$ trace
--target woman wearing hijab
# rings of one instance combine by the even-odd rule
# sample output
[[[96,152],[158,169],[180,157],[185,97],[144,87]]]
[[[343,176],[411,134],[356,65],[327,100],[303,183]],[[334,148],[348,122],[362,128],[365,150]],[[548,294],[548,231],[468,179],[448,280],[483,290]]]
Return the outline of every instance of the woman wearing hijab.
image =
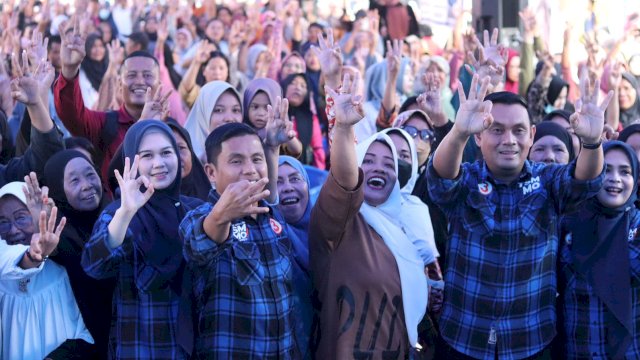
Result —
[[[320,336],[314,346],[315,356],[320,359],[349,358],[362,354],[375,358],[407,358],[418,345],[418,326],[425,314],[428,302],[428,285],[424,270],[424,262],[409,237],[414,230],[414,224],[408,222],[402,206],[403,198],[397,178],[397,154],[393,142],[387,135],[379,134],[364,140],[355,147],[353,143],[354,130],[353,125],[362,119],[362,106],[353,101],[352,93],[357,83],[347,93],[338,95],[334,89],[325,88],[335,101],[336,123],[333,136],[331,173],[323,186],[312,212],[309,228],[310,257],[313,280],[317,291],[319,315],[318,326]]]
[[[181,163],[178,149],[172,130],[164,123],[152,119],[134,124],[128,131],[122,146],[125,163],[123,171],[116,171],[121,197],[105,208],[94,227],[93,233],[83,252],[82,265],[88,275],[97,279],[116,278],[116,286],[113,299],[113,324],[110,339],[111,356],[121,359],[184,359],[188,356],[178,344],[176,330],[184,264],[178,226],[187,211],[196,207],[201,201],[180,195],[181,175]]]
[[[229,122],[242,122],[242,112],[241,97],[232,85],[226,82],[220,81],[213,81],[203,86],[188,116],[184,126],[191,138],[194,151],[199,159],[204,159],[204,146],[205,140],[209,133],[222,124]]]
[[[84,103],[87,108],[93,108],[97,102],[99,95],[99,91],[100,85],[105,74],[109,63],[108,55],[104,44],[99,34],[95,33],[88,35],[85,45],[86,56],[82,62],[79,74],[79,82]]]
[[[311,111],[310,85],[305,74],[294,74],[289,76],[282,82],[281,86],[285,96],[289,102],[289,112],[290,119],[293,123],[299,140],[302,144],[302,152],[299,159],[303,164],[310,165],[322,170],[326,169],[326,157],[323,142],[323,136],[321,131],[318,117]]]
[[[569,104],[567,100],[569,92],[569,84],[561,77],[555,74],[556,71],[553,65],[540,61],[536,69],[536,79],[531,83],[527,92],[527,100],[529,111],[533,124],[538,124],[548,114],[555,110],[564,110]]]
[[[66,269],[70,279],[72,289],[85,322],[95,341],[91,358],[106,359],[108,352],[108,341],[111,322],[111,299],[113,294],[114,280],[97,280],[86,275],[81,265],[82,252],[91,235],[93,227],[102,211],[109,201],[102,187],[101,181],[94,165],[80,152],[73,150],[65,150],[52,156],[44,167],[44,181],[49,189],[49,195],[59,209],[59,217],[66,217],[67,223],[61,235],[57,249],[51,259]],[[37,182],[32,181],[33,186],[39,191]]]
[[[64,267],[52,261],[37,260],[32,248],[27,248],[23,259],[29,262],[31,270],[16,263],[13,270],[2,269],[2,273],[11,275],[0,279],[0,311],[1,317],[0,336],[0,359],[81,359],[92,358],[90,350],[94,341],[84,322],[71,287],[68,274]],[[0,232],[12,233],[19,228],[21,234],[19,238],[11,237],[15,242],[6,242],[4,234],[0,242],[9,247],[33,244],[33,235],[39,233],[30,213],[39,211],[27,208],[27,199],[23,189],[25,182],[12,182],[0,188]],[[56,232],[58,237],[64,226],[62,220]],[[40,217],[39,226],[45,227],[44,221]],[[51,216],[56,216],[57,210],[51,210]],[[52,254],[43,252],[43,256]],[[44,228],[39,235],[43,236]]]
[[[425,72],[434,74],[440,85],[440,93],[441,105],[444,112],[448,119],[455,119],[455,111],[451,102],[453,95],[450,86],[450,65],[448,61],[442,57],[438,56],[431,56],[425,66]],[[425,91],[423,81],[418,81],[414,83],[420,88],[415,89],[415,93],[421,93]]]
[[[519,79],[521,70],[521,59],[520,54],[518,51],[509,48],[507,61],[505,66],[506,74],[506,79],[504,87],[504,91],[513,92],[511,93],[519,94]]]
[[[282,90],[279,84],[274,80],[267,78],[259,78],[251,81],[245,90],[243,101],[243,122],[256,130],[260,138],[264,139],[266,135],[268,105],[274,105],[277,97],[282,97]],[[299,157],[302,151],[302,143],[296,138],[282,145],[281,149],[284,154]]]
[[[591,358],[636,359],[640,357],[640,329],[637,321],[640,317],[640,254],[640,213],[634,205],[636,199],[638,175],[638,159],[630,146],[618,141],[611,141],[604,144],[606,171],[603,186],[597,196],[589,200],[576,214],[564,219],[562,225],[560,249],[559,284],[562,338],[565,358]]]
[[[269,50],[267,46],[261,43],[257,43],[249,47],[247,55],[245,74],[249,79],[253,79],[257,77],[262,77],[266,76],[267,69],[261,69],[257,68],[263,63],[260,61],[263,56],[268,56]],[[257,73],[264,72],[261,74]]]
[[[278,73],[278,81],[281,82],[289,76],[293,74],[306,73],[306,62],[304,58],[301,54],[296,51],[294,51],[289,54],[283,58],[281,67]]]
[[[288,233],[293,247],[293,290],[296,307],[296,318],[300,320],[295,322],[298,348],[300,353],[304,359],[312,358],[309,347],[313,318],[312,293],[313,289],[309,264],[309,247],[308,238],[309,222],[313,203],[309,193],[310,181],[306,171],[299,161],[289,156],[280,156],[279,162],[277,186],[278,186],[279,203],[278,207],[285,219]]]
[[[560,125],[554,122],[548,121],[537,124],[532,146],[530,149],[529,160],[536,162],[541,162],[549,164],[567,164],[575,159],[575,155],[571,135]]]
[[[623,142],[627,144],[633,148],[637,155],[640,159],[640,124],[636,123],[627,126],[621,131],[618,137],[618,140]]]
[[[555,110],[545,115],[541,122],[553,122],[559,125],[565,129],[570,135],[572,140],[573,150],[574,155],[577,157],[580,151],[581,147],[581,142],[580,138],[576,135],[570,121],[570,117],[572,113],[566,110]]]
[[[638,83],[635,77],[631,73],[625,72],[622,75],[622,80],[620,83],[618,100],[620,109],[620,121],[624,127],[629,125],[640,118],[640,103],[638,91],[639,91]]]
[[[210,181],[201,163],[194,152],[189,133],[173,119],[168,119],[165,123],[171,128],[175,137],[179,152],[181,163],[181,184],[180,191],[182,195],[191,197],[206,201],[209,193],[212,188]]]

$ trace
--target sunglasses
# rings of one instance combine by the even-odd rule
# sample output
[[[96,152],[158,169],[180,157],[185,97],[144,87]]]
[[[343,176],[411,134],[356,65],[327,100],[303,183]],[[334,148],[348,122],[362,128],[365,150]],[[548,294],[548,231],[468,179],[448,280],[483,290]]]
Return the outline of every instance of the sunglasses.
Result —
[[[424,141],[428,141],[432,143],[435,141],[435,135],[433,131],[429,129],[425,129],[419,130],[416,128],[412,126],[402,126],[404,127],[400,127],[407,132],[411,137],[415,138],[419,135],[422,140]]]

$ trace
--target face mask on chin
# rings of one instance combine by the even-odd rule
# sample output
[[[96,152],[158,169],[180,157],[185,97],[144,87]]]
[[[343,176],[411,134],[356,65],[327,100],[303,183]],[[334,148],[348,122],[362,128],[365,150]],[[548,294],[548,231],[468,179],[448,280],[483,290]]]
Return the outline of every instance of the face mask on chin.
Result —
[[[401,189],[407,184],[411,177],[412,165],[409,163],[403,160],[399,159],[398,162],[398,179],[400,186]]]

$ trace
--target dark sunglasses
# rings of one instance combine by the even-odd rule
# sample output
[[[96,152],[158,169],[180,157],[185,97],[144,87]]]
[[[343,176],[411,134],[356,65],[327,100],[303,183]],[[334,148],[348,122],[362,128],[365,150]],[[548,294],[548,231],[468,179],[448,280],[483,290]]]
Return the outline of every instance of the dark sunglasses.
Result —
[[[435,140],[435,135],[433,131],[429,129],[425,129],[419,130],[412,126],[407,126],[400,127],[407,132],[411,137],[415,138],[419,135],[422,140],[431,142],[432,144]]]

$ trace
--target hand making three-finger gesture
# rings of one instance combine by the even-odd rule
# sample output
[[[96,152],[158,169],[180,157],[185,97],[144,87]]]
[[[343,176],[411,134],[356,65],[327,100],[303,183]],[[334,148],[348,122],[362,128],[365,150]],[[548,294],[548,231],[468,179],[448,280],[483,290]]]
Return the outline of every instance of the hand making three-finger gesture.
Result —
[[[610,91],[603,100],[599,102],[600,81],[596,80],[594,86],[591,86],[590,80],[586,73],[583,72],[580,82],[580,97],[576,102],[575,107],[576,111],[571,115],[570,120],[571,125],[576,135],[581,138],[584,144],[595,144],[599,143],[603,132],[605,111],[613,96],[613,91]]]

